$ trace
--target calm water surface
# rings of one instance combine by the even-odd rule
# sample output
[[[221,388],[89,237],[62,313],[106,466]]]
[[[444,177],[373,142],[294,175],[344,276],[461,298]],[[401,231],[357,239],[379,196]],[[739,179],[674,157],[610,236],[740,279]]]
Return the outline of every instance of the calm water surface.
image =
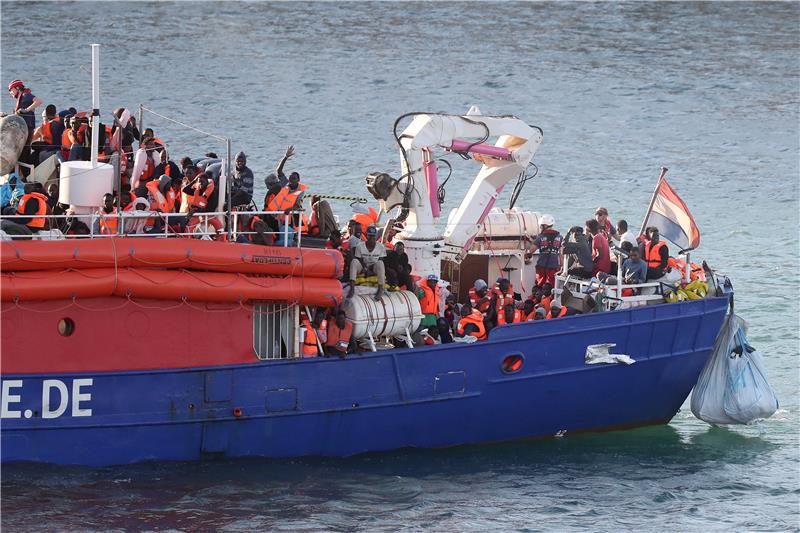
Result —
[[[21,77],[49,104],[90,108],[89,42],[102,43],[102,108],[146,106],[210,132],[233,137],[235,151],[245,150],[260,186],[288,143],[299,150],[291,165],[320,193],[366,195],[361,178],[374,169],[399,173],[390,127],[397,116],[408,111],[464,112],[473,103],[489,114],[513,113],[543,128],[546,138],[535,160],[541,172],[519,200],[522,207],[552,213],[560,230],[586,220],[601,203],[616,217],[639,225],[661,164],[670,168],[669,180],[688,203],[704,235],[699,255],[734,278],[738,312],[751,322],[751,341],[762,350],[783,409],[758,427],[712,429],[689,414],[688,402],[669,426],[505,445],[286,462],[252,460],[183,464],[154,464],[102,469],[9,466],[2,469],[2,525],[9,531],[125,530],[526,530],[800,530],[800,484],[798,380],[798,268],[800,109],[800,3],[477,4],[351,3],[1,3],[3,82]],[[151,115],[144,119],[178,156],[223,150],[217,143]],[[445,210],[455,207],[477,169],[458,159]],[[4,95],[0,107],[7,112],[13,101]]]

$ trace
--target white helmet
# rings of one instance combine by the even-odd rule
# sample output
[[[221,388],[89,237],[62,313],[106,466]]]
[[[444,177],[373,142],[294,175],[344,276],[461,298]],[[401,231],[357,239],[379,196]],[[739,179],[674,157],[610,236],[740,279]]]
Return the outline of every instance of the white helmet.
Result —
[[[474,283],[474,287],[476,291],[479,291],[488,288],[486,281],[485,281],[481,279],[477,279]]]
[[[545,214],[541,216],[540,221],[540,225],[549,226],[553,226],[555,223],[554,217],[549,214]]]

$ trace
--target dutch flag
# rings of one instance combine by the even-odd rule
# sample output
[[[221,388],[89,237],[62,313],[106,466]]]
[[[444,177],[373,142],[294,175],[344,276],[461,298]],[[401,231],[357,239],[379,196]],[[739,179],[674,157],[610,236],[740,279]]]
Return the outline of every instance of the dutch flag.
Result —
[[[700,242],[700,232],[691,214],[683,200],[679,197],[665,179],[667,168],[662,168],[660,177],[648,211],[645,217],[643,226],[648,227],[652,226],[658,228],[661,237],[670,241],[684,250],[689,250],[697,248]]]

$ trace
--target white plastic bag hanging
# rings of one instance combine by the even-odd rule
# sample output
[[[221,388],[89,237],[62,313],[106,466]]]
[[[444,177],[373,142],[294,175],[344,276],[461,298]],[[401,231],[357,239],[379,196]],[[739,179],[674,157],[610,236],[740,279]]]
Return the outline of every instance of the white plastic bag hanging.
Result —
[[[739,329],[736,334],[736,346],[728,359],[728,380],[724,402],[724,409],[727,415],[746,425],[758,419],[768,418],[778,410],[778,402],[774,392],[767,380],[763,366],[762,355],[748,344],[743,330]]]
[[[726,319],[717,337],[713,351],[701,373],[692,393],[691,409],[696,417],[714,425],[737,424],[747,424],[759,419],[770,417],[778,408],[777,398],[767,380],[760,354],[750,350],[745,337],[746,323],[732,312]]]

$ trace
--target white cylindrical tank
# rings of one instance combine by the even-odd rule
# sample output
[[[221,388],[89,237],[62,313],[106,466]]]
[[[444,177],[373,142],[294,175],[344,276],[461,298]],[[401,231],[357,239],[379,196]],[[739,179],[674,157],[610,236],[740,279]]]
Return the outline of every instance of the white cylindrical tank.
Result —
[[[476,236],[476,244],[483,250],[483,242],[491,241],[491,249],[519,249],[539,233],[539,214],[531,211],[523,211],[516,208],[508,209],[493,208],[488,214]]]
[[[412,333],[418,327],[423,317],[418,299],[414,293],[409,291],[400,291],[396,292],[385,292],[380,302],[375,301],[373,295],[355,295],[351,298],[344,301],[342,306],[348,319],[353,325],[353,338],[358,339],[366,337],[368,332],[374,337],[404,334],[407,327]]]
[[[60,169],[59,192],[59,203],[68,204],[75,207],[98,207],[102,205],[102,198],[104,194],[114,192],[114,167],[106,163],[99,163],[94,169],[90,161],[70,161],[61,163]]]

